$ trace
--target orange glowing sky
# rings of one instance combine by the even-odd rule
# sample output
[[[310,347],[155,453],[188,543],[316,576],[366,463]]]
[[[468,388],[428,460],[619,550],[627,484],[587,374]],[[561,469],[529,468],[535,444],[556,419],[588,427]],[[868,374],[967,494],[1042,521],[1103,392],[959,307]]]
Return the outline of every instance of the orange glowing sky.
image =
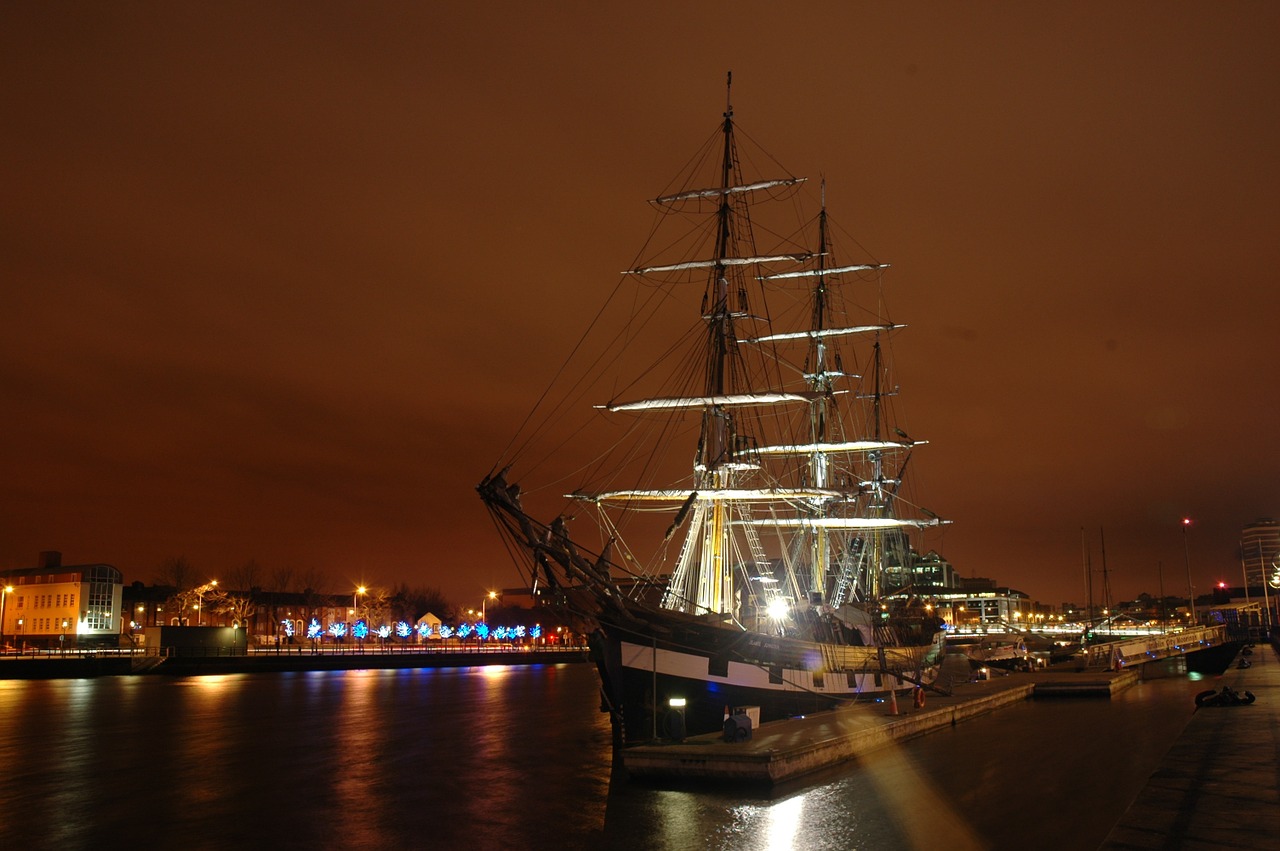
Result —
[[[1261,3],[735,3],[10,3],[0,6],[0,470],[0,567],[32,566],[39,550],[62,550],[66,563],[112,562],[131,580],[151,581],[164,558],[180,554],[213,577],[244,561],[325,569],[338,592],[354,583],[436,585],[461,604],[518,579],[473,490],[646,233],[647,206],[718,123],[729,68],[739,124],[792,172],[830,180],[845,228],[892,268],[893,317],[911,325],[897,358],[913,431],[931,442],[913,464],[929,506],[956,522],[936,544],[964,575],[992,576],[1050,603],[1084,599],[1080,535],[1104,533],[1116,596],[1155,590],[1160,563],[1169,592],[1186,591],[1181,516],[1195,517],[1189,548],[1198,591],[1220,578],[1239,581],[1239,527],[1259,516],[1280,516],[1277,389],[1280,245],[1280,5]]]

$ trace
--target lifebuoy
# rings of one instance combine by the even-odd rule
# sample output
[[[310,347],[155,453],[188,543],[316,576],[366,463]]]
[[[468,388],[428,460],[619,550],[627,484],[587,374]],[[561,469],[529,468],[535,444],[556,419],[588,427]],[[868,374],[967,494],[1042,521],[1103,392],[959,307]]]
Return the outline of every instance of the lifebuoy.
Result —
[[[914,692],[914,704],[916,708],[923,708],[925,704],[925,694],[923,688],[917,687]]]

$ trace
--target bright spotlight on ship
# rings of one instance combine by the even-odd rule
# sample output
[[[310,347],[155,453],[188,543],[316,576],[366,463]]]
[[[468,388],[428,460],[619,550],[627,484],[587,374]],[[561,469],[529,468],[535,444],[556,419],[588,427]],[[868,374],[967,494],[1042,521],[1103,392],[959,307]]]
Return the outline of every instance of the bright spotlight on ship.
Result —
[[[780,599],[776,599],[767,606],[767,613],[770,618],[776,620],[780,620],[784,619],[788,616],[789,608],[785,600]]]

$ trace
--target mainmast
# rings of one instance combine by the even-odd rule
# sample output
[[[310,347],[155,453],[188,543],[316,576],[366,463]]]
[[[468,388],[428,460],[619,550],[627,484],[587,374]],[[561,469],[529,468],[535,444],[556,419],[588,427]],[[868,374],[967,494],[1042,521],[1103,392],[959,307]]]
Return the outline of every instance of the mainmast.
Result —
[[[729,189],[733,182],[734,149],[731,93],[732,71],[727,74],[720,181],[721,196],[717,216],[717,230],[710,283],[712,308],[707,314],[710,356],[707,366],[706,394],[713,399],[725,395],[729,346],[735,339],[729,302],[729,285],[724,261],[730,252],[732,208]],[[730,549],[727,533],[729,526],[729,508],[724,500],[716,500],[709,506],[708,529],[708,546],[703,547],[700,568],[700,605],[713,612],[725,612],[732,597],[730,571],[725,569]],[[702,465],[711,487],[718,489],[729,488],[732,470],[726,465],[728,445],[731,441],[730,414],[714,402],[704,409],[702,432]]]
[[[814,278],[812,323],[814,354],[814,369],[810,382],[811,389],[820,396],[812,406],[812,433],[815,449],[811,457],[811,466],[815,487],[826,488],[828,483],[828,454],[821,448],[827,440],[827,424],[832,386],[831,378],[827,370],[827,339],[823,332],[826,326],[827,294],[826,289],[827,217],[824,180],[821,187],[821,204],[818,222],[819,233],[816,274]],[[815,529],[811,559],[809,586],[810,594],[825,594],[830,555],[829,534],[825,527]],[[825,513],[822,509],[823,503],[817,503],[819,516]]]

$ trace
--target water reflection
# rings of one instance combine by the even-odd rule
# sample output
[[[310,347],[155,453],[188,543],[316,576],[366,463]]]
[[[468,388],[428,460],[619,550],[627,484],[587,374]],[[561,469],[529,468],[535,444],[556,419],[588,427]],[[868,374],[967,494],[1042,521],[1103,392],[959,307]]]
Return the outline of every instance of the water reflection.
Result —
[[[587,664],[443,670],[325,672],[190,678],[116,677],[74,681],[0,681],[0,801],[5,801],[0,847],[91,847],[134,839],[143,844],[189,848],[382,846],[664,849],[870,849],[928,847],[1096,848],[1191,715],[1193,694],[1213,684],[1182,677],[1144,683],[1110,700],[1035,701],[1001,710],[772,790],[650,788],[627,780],[615,761],[593,671]]]

